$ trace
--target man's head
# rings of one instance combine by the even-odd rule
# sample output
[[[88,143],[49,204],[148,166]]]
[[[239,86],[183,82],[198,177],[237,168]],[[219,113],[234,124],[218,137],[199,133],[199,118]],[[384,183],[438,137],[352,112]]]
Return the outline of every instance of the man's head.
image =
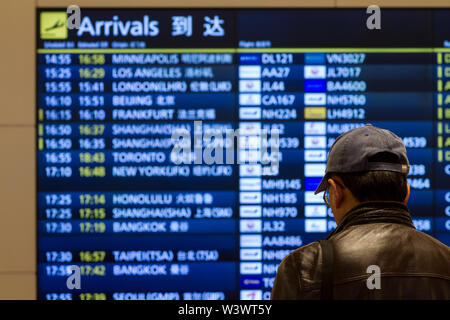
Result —
[[[350,209],[362,202],[371,201],[396,201],[406,203],[409,197],[409,186],[406,181],[406,177],[409,171],[409,163],[404,145],[400,138],[390,131],[374,127],[370,124],[347,132],[337,138],[330,150],[325,175],[315,192],[316,194],[325,190],[324,198],[331,209],[338,224]]]

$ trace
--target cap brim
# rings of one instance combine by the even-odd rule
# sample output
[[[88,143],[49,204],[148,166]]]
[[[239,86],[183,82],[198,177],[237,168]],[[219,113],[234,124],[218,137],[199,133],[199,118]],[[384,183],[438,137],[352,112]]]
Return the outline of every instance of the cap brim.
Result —
[[[328,179],[326,174],[322,179],[320,183],[316,189],[314,194],[317,194],[326,190],[328,184],[327,181]]]

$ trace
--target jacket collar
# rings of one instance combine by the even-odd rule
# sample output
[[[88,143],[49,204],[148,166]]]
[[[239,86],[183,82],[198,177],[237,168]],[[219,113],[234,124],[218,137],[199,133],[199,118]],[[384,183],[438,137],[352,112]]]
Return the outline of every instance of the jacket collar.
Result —
[[[374,223],[393,223],[402,224],[410,227],[415,228],[413,223],[407,206],[401,202],[389,201],[370,201],[368,202],[364,202],[352,208],[344,217],[340,225],[326,238],[328,239],[336,234],[349,227],[355,225]]]

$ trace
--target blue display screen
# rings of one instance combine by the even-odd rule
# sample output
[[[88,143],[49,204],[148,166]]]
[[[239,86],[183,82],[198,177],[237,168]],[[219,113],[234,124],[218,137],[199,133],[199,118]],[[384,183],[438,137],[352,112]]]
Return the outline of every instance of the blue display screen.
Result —
[[[408,205],[416,228],[450,245],[450,10],[381,10],[381,29],[368,29],[366,10],[309,10],[102,9],[81,9],[80,26],[68,29],[66,8],[37,10],[37,130],[38,298],[51,300],[132,299],[269,299],[278,264],[291,250],[324,238],[336,227],[331,211],[314,191],[324,174],[329,148],[340,134],[368,123],[393,131],[404,141],[411,166],[408,178],[411,189]]]

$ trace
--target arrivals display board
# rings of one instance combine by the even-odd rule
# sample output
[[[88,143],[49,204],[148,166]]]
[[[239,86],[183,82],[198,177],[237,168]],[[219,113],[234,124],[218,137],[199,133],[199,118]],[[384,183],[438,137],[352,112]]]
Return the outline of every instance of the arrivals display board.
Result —
[[[368,123],[394,132],[404,141],[411,166],[408,177],[411,193],[408,204],[415,227],[450,245],[450,10],[382,10],[381,29],[368,29],[366,21],[369,16],[363,9],[334,10],[294,9],[81,9],[80,28],[68,29],[66,8],[37,10],[37,73],[36,100],[37,134],[38,298],[51,300],[132,299],[269,299],[278,264],[290,252],[303,245],[325,238],[336,226],[331,211],[314,191],[324,174],[328,150],[340,134]],[[211,162],[205,151],[216,147]],[[218,146],[224,149],[223,157],[218,155]],[[174,155],[174,148],[182,146],[180,153]]]

